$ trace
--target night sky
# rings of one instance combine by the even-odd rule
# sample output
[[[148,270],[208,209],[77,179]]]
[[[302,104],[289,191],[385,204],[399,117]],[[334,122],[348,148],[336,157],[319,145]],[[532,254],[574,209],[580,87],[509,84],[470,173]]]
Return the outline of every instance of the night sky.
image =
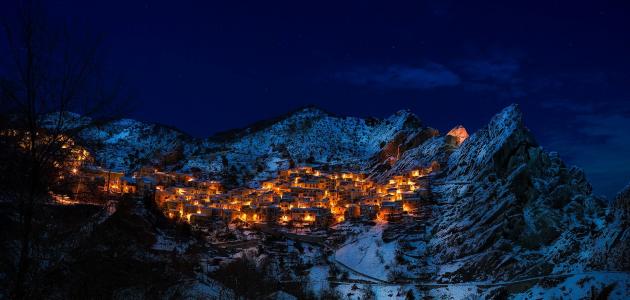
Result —
[[[382,1],[378,2],[360,1],[299,1],[281,2],[263,1],[103,1],[65,1],[50,2],[52,16],[81,22],[106,36],[108,71],[123,75],[134,96],[137,107],[130,116],[140,120],[168,124],[200,137],[278,115],[310,103],[338,115],[385,117],[401,109],[410,109],[428,125],[444,131],[460,123],[473,132],[485,124],[491,116],[510,103],[519,103],[525,115],[526,124],[548,150],[560,152],[562,159],[585,169],[597,192],[610,197],[630,181],[630,140],[626,135],[630,128],[630,7],[629,1],[578,3],[574,1],[499,1],[495,2],[463,1]]]

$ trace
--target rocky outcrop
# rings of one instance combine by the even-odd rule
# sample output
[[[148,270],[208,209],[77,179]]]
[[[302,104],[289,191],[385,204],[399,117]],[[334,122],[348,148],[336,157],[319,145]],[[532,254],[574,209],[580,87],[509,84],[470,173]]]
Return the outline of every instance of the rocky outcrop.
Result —
[[[584,270],[596,267],[593,247],[603,239],[602,234],[608,226],[605,213],[606,204],[602,199],[591,194],[591,188],[580,169],[566,166],[556,153],[547,153],[538,145],[530,132],[523,124],[521,112],[516,105],[511,105],[495,116],[488,125],[471,136],[449,155],[442,178],[437,179],[433,188],[438,205],[428,249],[442,280],[453,281],[482,280],[493,278],[507,280],[522,277]],[[449,272],[439,272],[441,266],[449,266]],[[604,243],[603,249],[611,249],[611,245]],[[435,148],[445,147],[443,143]]]
[[[430,127],[426,127],[408,137],[405,142],[399,142],[397,147],[398,151],[396,156],[391,156],[387,159],[383,156],[378,156],[372,160],[372,165],[368,170],[370,178],[382,183],[389,179],[392,176],[407,173],[414,169],[422,167],[446,165],[448,158],[454,150],[458,148],[469,136],[467,130],[462,126],[457,126],[444,136],[440,136],[438,131]]]
[[[601,269],[625,271],[630,271],[630,216],[629,212],[630,198],[630,186],[626,186],[617,196],[609,210],[605,229],[599,234],[593,244],[593,256],[589,263],[590,267]]]
[[[459,125],[448,132],[446,136],[446,142],[454,146],[460,146],[469,136],[468,132],[467,131],[463,126]]]
[[[370,161],[368,172],[371,178],[379,182],[383,182],[393,175],[405,173],[410,171],[415,168],[429,164],[440,155],[444,153],[442,149],[444,138],[439,136],[439,132],[433,128],[427,127],[415,132],[401,132],[391,141],[384,146]]]

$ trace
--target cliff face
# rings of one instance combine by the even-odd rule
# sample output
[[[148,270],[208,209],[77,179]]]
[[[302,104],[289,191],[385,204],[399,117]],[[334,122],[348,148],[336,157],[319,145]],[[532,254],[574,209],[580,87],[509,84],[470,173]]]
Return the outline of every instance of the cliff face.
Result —
[[[408,151],[392,167],[390,172],[402,172],[417,164],[427,163],[433,160],[442,161],[442,170],[434,180],[433,191],[437,204],[434,210],[427,255],[430,259],[429,269],[433,266],[435,279],[453,282],[477,280],[511,280],[524,277],[592,270],[629,270],[630,266],[624,256],[628,257],[627,194],[621,194],[617,201],[617,212],[607,214],[607,206],[603,199],[591,194],[591,187],[580,169],[566,166],[556,153],[546,153],[523,124],[521,111],[514,105],[508,107],[494,117],[488,125],[460,143],[457,137],[435,137]],[[454,135],[464,136],[461,129],[455,129]]]
[[[630,185],[628,185],[618,194],[611,208],[608,213],[607,224],[606,228],[601,234],[595,246],[595,254],[591,264],[596,267],[612,270],[617,270],[630,271]]]

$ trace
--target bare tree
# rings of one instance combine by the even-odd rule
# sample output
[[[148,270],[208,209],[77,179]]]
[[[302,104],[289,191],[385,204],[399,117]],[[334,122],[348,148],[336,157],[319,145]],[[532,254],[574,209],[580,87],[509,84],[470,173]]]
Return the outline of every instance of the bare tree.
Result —
[[[85,33],[78,33],[77,29],[66,24],[56,25],[47,18],[42,5],[24,1],[19,3],[18,12],[3,18],[4,41],[0,69],[0,118],[2,146],[7,149],[3,155],[2,180],[3,198],[13,200],[19,219],[19,242],[16,246],[15,274],[12,278],[11,296],[18,299],[26,298],[35,263],[32,251],[35,234],[34,217],[48,196],[48,192],[62,172],[60,163],[67,159],[67,145],[76,133],[96,120],[116,114],[115,108],[125,107],[113,104],[118,97],[118,89],[114,88],[103,78],[99,63],[101,59],[100,47],[101,37]]]

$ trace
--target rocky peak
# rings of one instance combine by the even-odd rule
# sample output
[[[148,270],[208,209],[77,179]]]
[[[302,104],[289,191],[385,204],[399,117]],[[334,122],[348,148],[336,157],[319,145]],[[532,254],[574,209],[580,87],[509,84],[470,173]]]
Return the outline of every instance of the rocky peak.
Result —
[[[617,242],[594,243],[606,249],[593,250],[593,242],[604,227],[604,203],[593,195],[581,169],[565,166],[556,153],[547,153],[537,145],[529,130],[523,124],[522,115],[517,105],[511,105],[493,117],[487,126],[472,135],[450,155],[443,181],[444,185],[435,187],[437,202],[441,204],[434,223],[433,236],[428,248],[437,262],[447,265],[457,262],[461,267],[447,276],[451,280],[483,279],[490,274],[495,277],[507,279],[560,272],[569,272],[573,269],[588,268],[592,263],[595,252],[606,253],[612,245],[622,245],[628,234],[616,234],[625,231],[618,226],[610,230],[610,239]],[[629,192],[618,197],[617,206],[627,213]],[[629,251],[623,247],[616,247],[614,251],[616,258]]]
[[[502,133],[509,132],[519,128],[523,128],[522,113],[519,108],[518,104],[512,104],[505,108],[491,119],[487,127],[488,130],[496,136]]]
[[[448,163],[450,170],[449,175],[453,177],[470,176],[480,176],[489,175],[488,172],[504,177],[526,160],[529,148],[538,146],[528,129],[523,126],[521,112],[517,105],[513,104],[504,109],[492,118],[487,126],[470,136],[467,142],[462,144],[451,156]],[[487,167],[495,167],[490,169]]]
[[[446,136],[450,140],[446,142],[452,143],[455,146],[460,146],[469,136],[468,132],[467,131],[463,126],[459,125],[449,131]]]
[[[383,123],[392,124],[402,129],[415,131],[422,127],[422,123],[421,119],[409,110],[399,110],[393,114],[388,117],[383,119],[369,118],[372,123],[376,124]]]

